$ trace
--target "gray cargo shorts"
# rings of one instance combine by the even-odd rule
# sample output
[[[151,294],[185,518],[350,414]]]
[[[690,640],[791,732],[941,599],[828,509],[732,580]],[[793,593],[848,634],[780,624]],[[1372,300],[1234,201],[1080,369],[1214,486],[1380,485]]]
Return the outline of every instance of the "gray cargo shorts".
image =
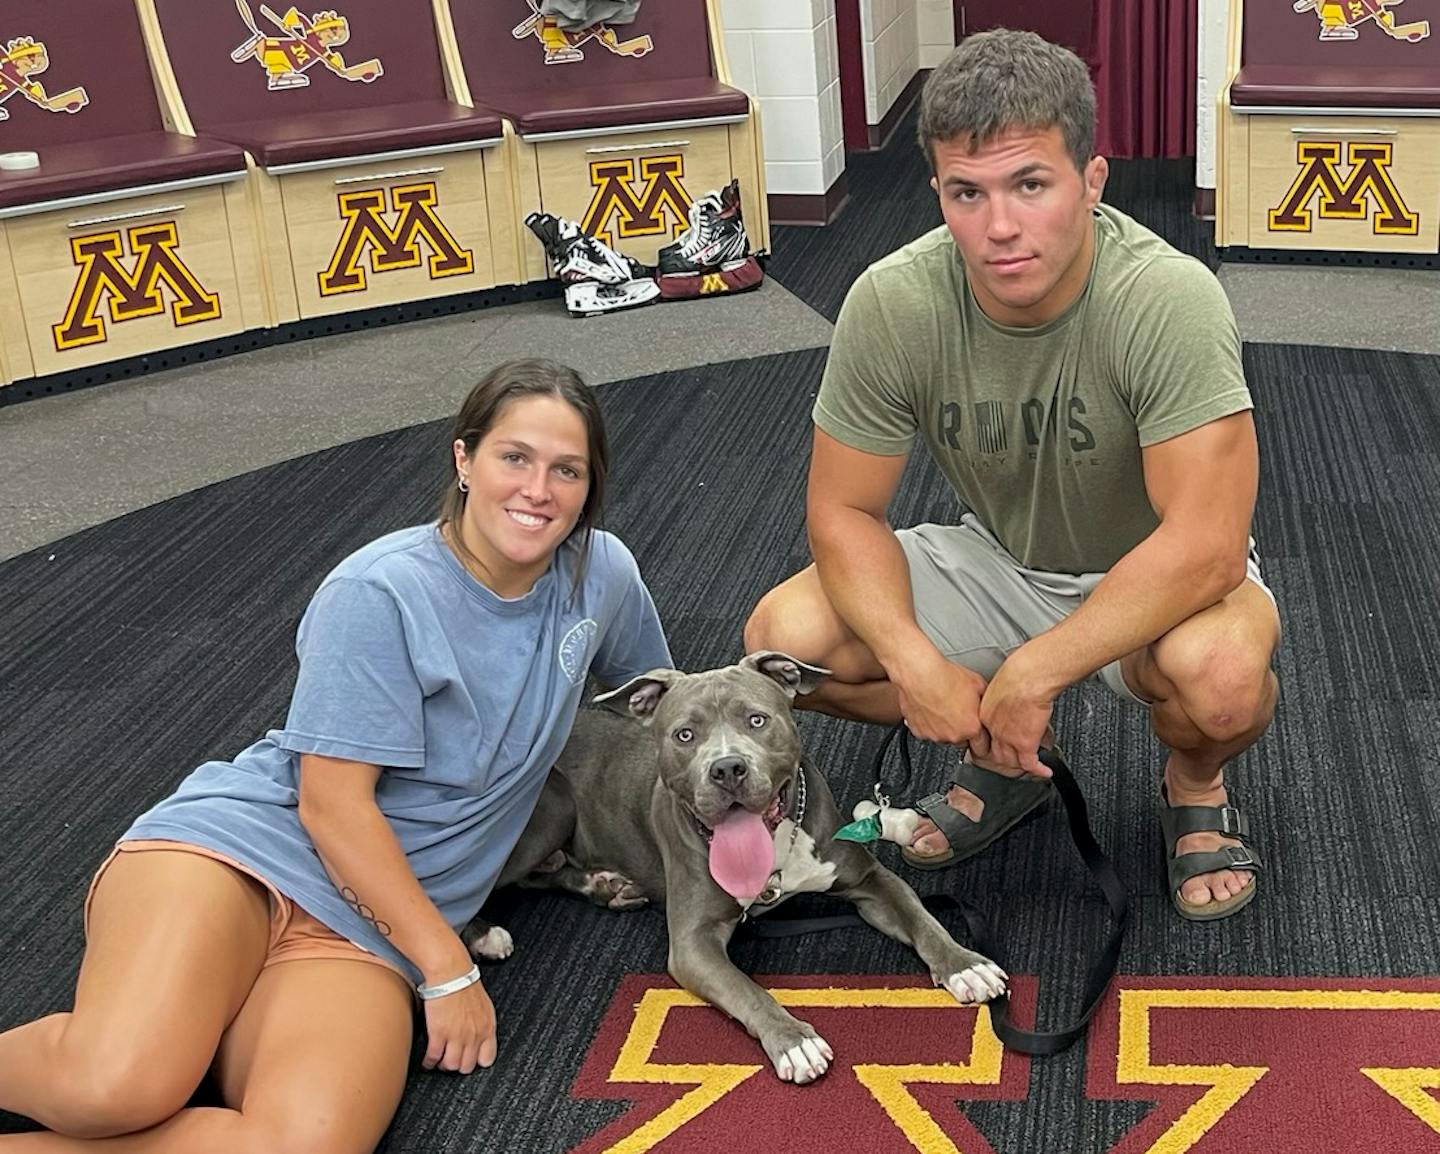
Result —
[[[967,512],[959,525],[925,524],[896,532],[907,558],[918,625],[947,659],[990,680],[1011,652],[1073,613],[1106,574],[1102,573],[1066,574],[1024,568],[972,514]],[[1148,706],[1125,682],[1117,659],[1092,675],[1123,700]],[[1252,539],[1246,576],[1274,600],[1261,575]]]

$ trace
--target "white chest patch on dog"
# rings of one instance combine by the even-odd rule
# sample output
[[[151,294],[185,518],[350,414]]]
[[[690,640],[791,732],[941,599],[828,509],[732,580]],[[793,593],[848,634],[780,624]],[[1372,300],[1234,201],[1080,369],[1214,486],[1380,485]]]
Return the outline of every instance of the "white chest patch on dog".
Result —
[[[769,887],[751,903],[741,903],[747,910],[751,904],[766,909],[798,892],[824,892],[829,890],[835,879],[836,864],[822,860],[816,851],[816,844],[811,835],[803,829],[795,830],[793,821],[787,818],[781,821],[774,832],[775,854],[774,869]]]

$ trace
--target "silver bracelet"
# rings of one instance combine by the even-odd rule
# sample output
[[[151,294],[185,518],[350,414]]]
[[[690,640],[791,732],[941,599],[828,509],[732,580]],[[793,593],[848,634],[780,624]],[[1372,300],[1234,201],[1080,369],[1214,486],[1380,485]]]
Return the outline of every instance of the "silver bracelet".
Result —
[[[480,969],[476,963],[467,973],[445,982],[432,985],[417,985],[416,989],[418,997],[423,1000],[433,1000],[455,993],[481,981]]]

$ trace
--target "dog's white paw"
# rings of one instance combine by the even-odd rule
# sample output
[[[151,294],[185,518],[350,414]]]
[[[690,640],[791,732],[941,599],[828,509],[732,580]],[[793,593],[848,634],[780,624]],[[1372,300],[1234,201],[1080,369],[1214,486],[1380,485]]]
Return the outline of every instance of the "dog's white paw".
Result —
[[[475,957],[491,961],[501,961],[512,955],[514,948],[513,938],[507,930],[500,926],[492,926],[483,934],[469,940],[470,950]]]
[[[816,1080],[827,1071],[835,1056],[829,1045],[818,1035],[813,1038],[808,1038],[783,1052],[775,1064],[776,1074],[783,1081],[804,1084]]]
[[[993,962],[983,960],[968,968],[945,978],[943,985],[959,1002],[966,1004],[985,1002],[1005,992],[1008,980],[1006,973]]]

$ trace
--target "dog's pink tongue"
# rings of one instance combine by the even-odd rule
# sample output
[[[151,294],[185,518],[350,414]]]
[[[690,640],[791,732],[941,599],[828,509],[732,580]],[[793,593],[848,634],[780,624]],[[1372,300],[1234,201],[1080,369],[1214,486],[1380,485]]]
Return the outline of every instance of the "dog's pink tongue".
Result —
[[[730,895],[741,900],[752,900],[765,889],[774,867],[774,845],[773,838],[763,818],[742,809],[735,809],[714,827],[709,853],[709,867],[713,878]]]

